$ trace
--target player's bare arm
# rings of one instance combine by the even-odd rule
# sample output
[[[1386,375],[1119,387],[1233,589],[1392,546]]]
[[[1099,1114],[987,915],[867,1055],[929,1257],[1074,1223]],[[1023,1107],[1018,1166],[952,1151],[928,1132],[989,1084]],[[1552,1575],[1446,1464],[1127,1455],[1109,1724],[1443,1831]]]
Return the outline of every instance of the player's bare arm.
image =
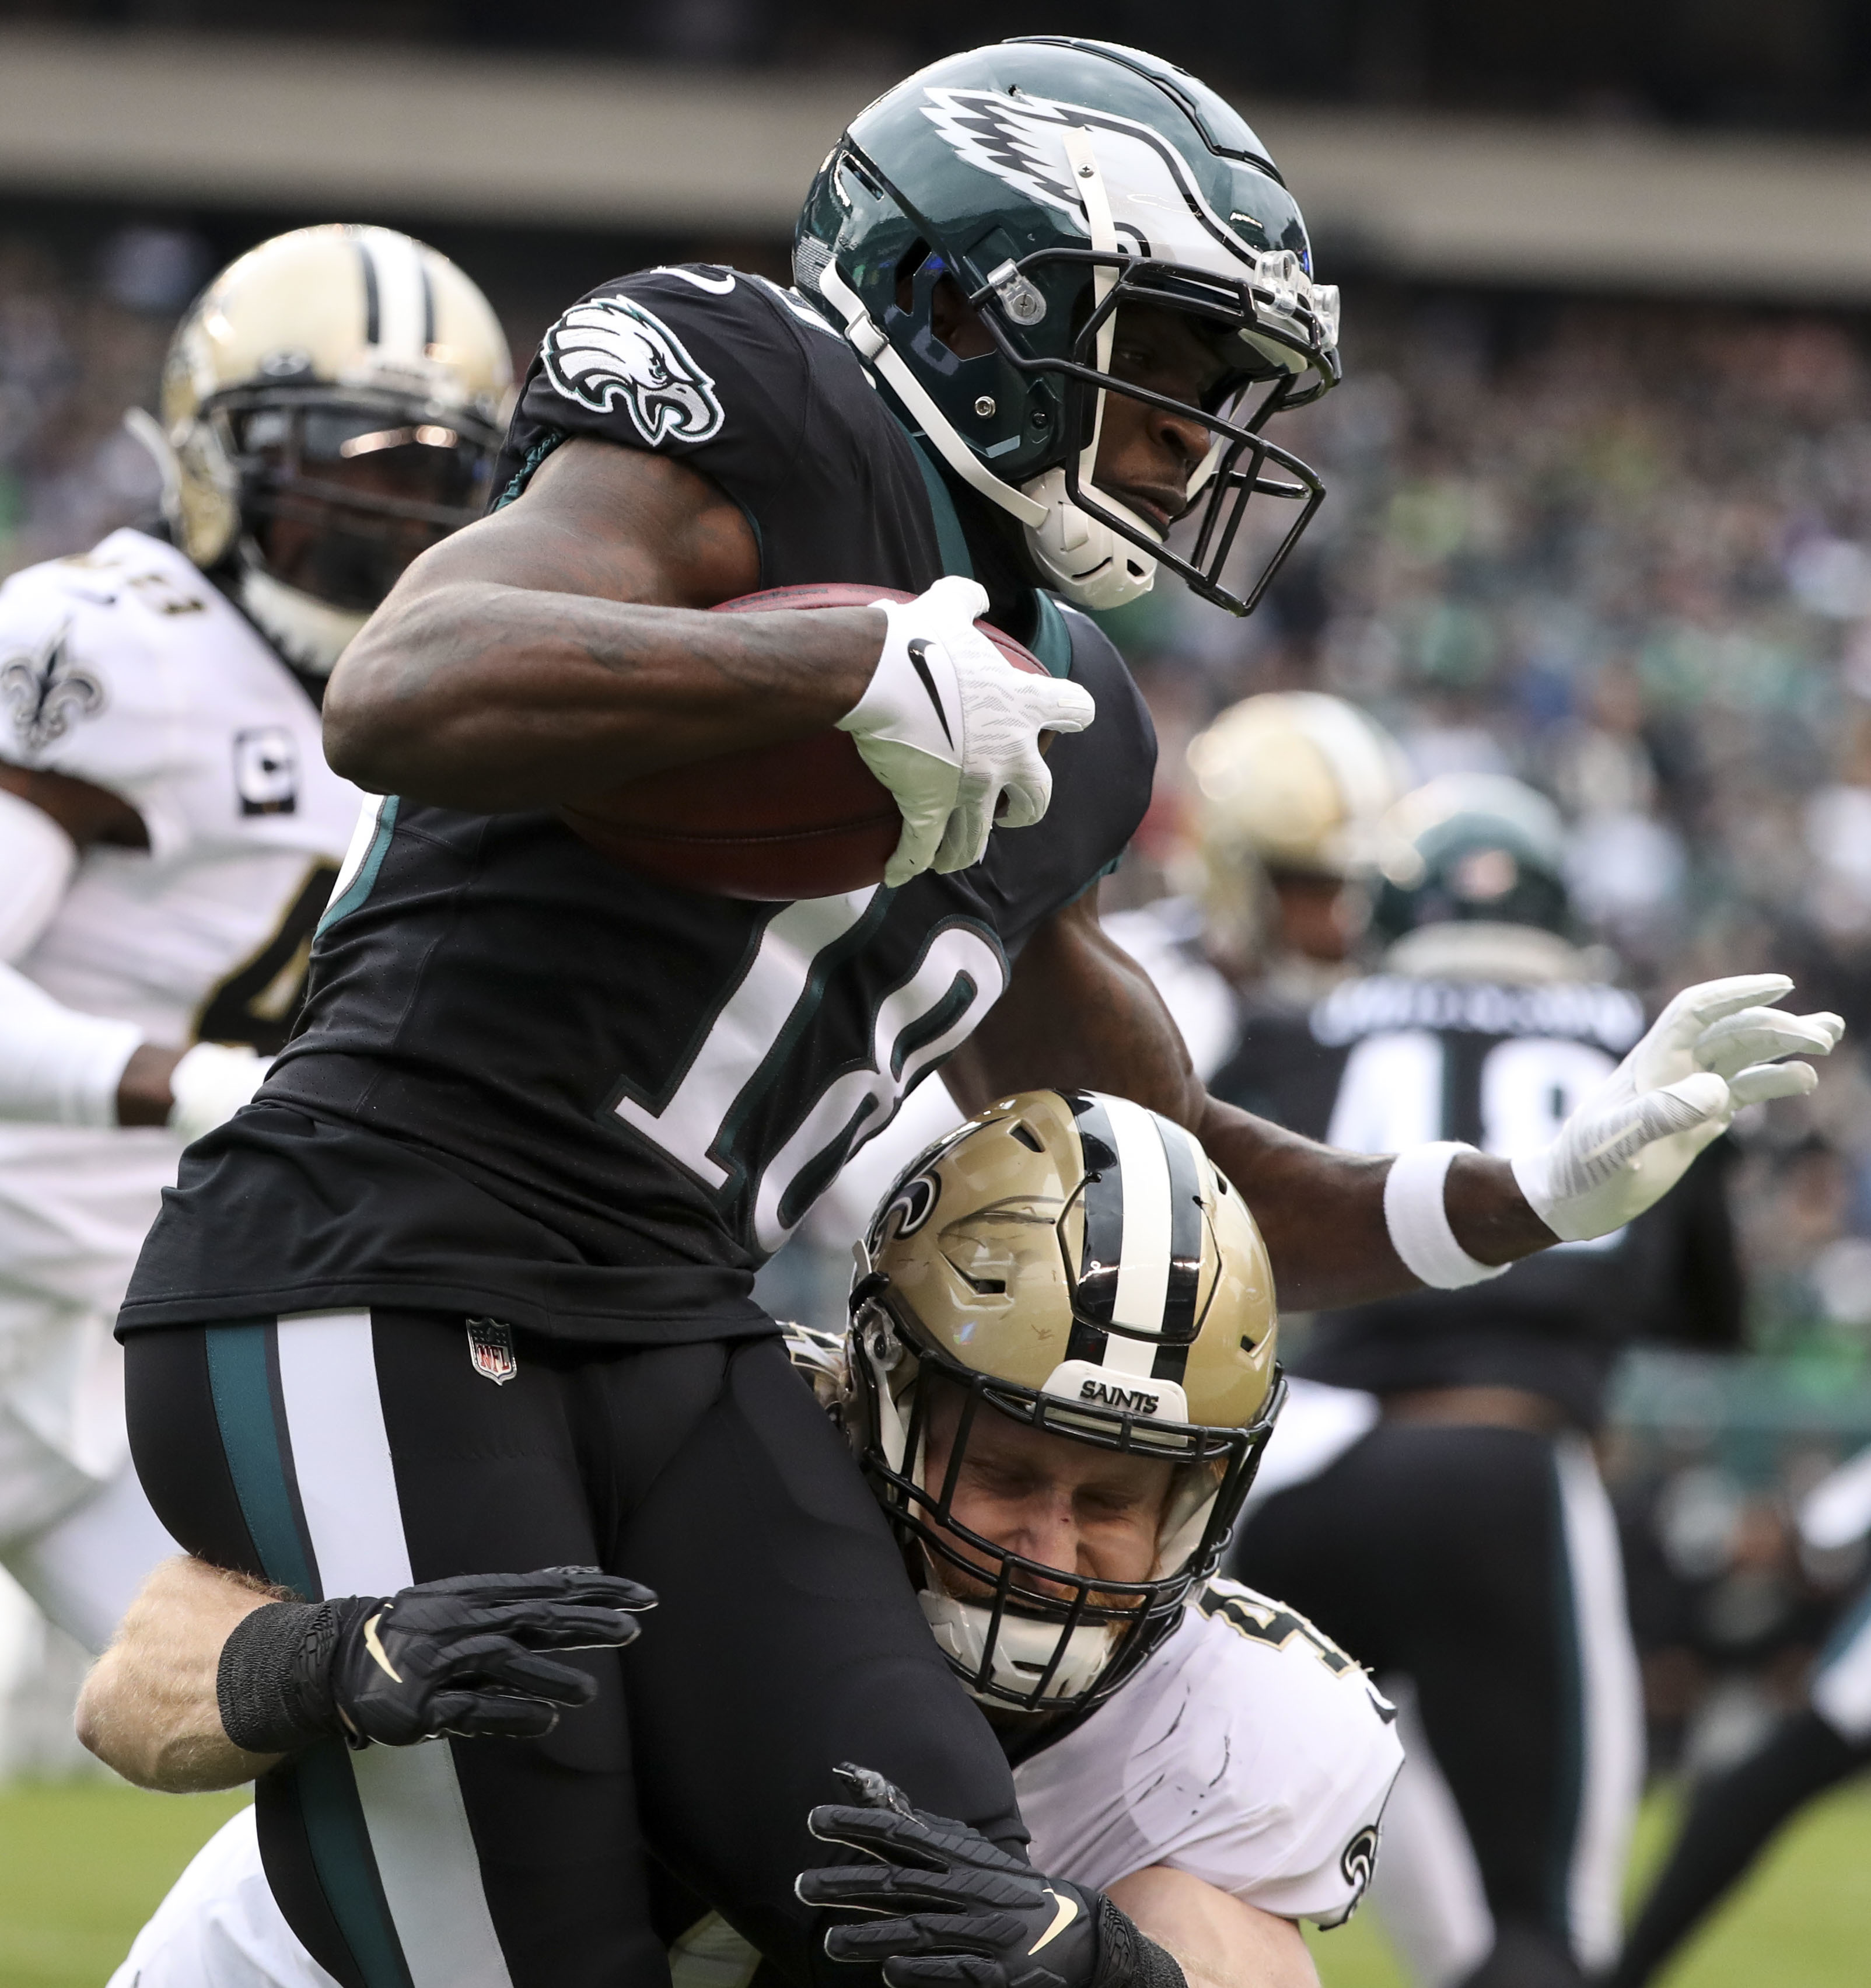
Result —
[[[856,608],[704,618],[698,611],[759,587],[758,549],[743,513],[699,472],[663,457],[581,438],[555,451],[518,499],[423,556],[406,574],[335,672],[325,705],[327,748],[334,767],[367,788],[481,810],[518,808],[579,797],[662,768],[823,731],[858,702],[876,664],[886,624],[879,610]]]
[[[944,1070],[952,1095],[971,1111],[1011,1090],[1035,1083],[1108,1088],[1145,1103],[1191,1129],[1256,1209],[1285,1302],[1306,1307],[1366,1300],[1415,1287],[1422,1280],[1399,1256],[1393,1157],[1349,1155],[1299,1137],[1210,1096],[1194,1074],[1177,1030],[1146,974],[1102,931],[1091,893],[1052,918],[1023,951],[1004,998]],[[1657,1198],[1745,1101],[1809,1090],[1815,1080],[1810,1066],[1781,1058],[1829,1053],[1843,1028],[1836,1016],[1785,1015],[1771,1006],[1792,988],[1783,975],[1751,975],[1705,984],[1677,996],[1598,1098],[1584,1104],[1549,1149],[1510,1161],[1464,1149],[1443,1155],[1444,1172],[1428,1184],[1456,1248],[1471,1261],[1469,1280],[1565,1239],[1606,1232]]]
[[[189,1793],[232,1787],[249,1781],[277,1763],[279,1755],[250,1753],[229,1740],[221,1721],[215,1685],[226,1638],[238,1624],[279,1595],[265,1584],[183,1556],[157,1567],[127,1613],[111,1646],[87,1677],[76,1709],[77,1736],[92,1753],[134,1785],[165,1793]]]
[[[1175,1959],[1193,1988],[1317,1988],[1318,1974],[1296,1924],[1242,1902],[1186,1871],[1155,1865],[1108,1885],[1106,1893],[1138,1926]]]
[[[1361,1300],[1415,1286],[1389,1239],[1383,1198],[1389,1158],[1349,1154],[1315,1143],[1212,1097],[1196,1077],[1179,1033],[1147,974],[1101,929],[1093,893],[1050,920],[1022,953],[1006,994],[943,1071],[951,1091],[964,1109],[975,1111],[1008,1090],[1035,1083],[1109,1089],[1147,1104],[1191,1129],[1256,1210],[1285,1303],[1304,1307]],[[1451,1222],[1472,1253],[1486,1261],[1507,1262],[1557,1240],[1526,1205],[1505,1161],[1474,1155],[1451,1169]]]
[[[591,1567],[565,1567],[525,1574],[469,1575],[420,1584],[391,1597],[352,1597],[316,1604],[191,1557],[159,1566],[128,1611],[115,1641],[86,1680],[76,1712],[80,1741],[128,1780],[160,1792],[185,1793],[239,1786],[321,1738],[403,1746],[439,1735],[536,1738],[553,1729],[561,1708],[589,1703],[596,1689],[588,1672],[564,1665],[548,1652],[626,1646],[639,1633],[634,1615],[655,1604],[647,1589]]]

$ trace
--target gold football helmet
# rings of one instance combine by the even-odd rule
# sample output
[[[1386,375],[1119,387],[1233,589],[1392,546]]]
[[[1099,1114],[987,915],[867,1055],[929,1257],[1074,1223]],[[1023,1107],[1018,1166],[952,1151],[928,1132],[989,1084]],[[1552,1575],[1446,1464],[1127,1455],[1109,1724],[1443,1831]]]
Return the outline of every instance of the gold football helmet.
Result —
[[[1189,1132],[1134,1103],[1097,1094],[1037,1091],[1001,1101],[924,1153],[898,1179],[871,1225],[853,1294],[847,1430],[907,1552],[936,1639],[977,1698],[1026,1711],[1089,1706],[1113,1692],[1177,1625],[1190,1588],[1213,1572],[1251,1483],[1282,1393],[1275,1357],[1276,1305],[1267,1253],[1251,1213]],[[1150,1579],[1120,1584],[1026,1560],[962,1525],[951,1509],[961,1466],[979,1417],[997,1415],[1076,1442],[1164,1459],[1174,1466]],[[959,1392],[959,1415],[941,1483],[924,1477],[931,1397],[945,1386]]]
[[[495,313],[479,290],[449,259],[409,237],[383,228],[333,225],[301,228],[261,243],[215,276],[171,340],[161,384],[160,425],[142,418],[137,429],[164,464],[166,511],[177,544],[202,569],[228,568],[231,591],[292,662],[323,675],[417,552],[480,513],[502,434],[512,378],[508,345]]]
[[[1253,955],[1266,919],[1268,878],[1283,874],[1349,881],[1375,875],[1383,849],[1381,822],[1410,782],[1407,766],[1396,742],[1371,718],[1346,701],[1319,692],[1268,693],[1247,698],[1226,710],[1190,743],[1187,758],[1195,782],[1201,897],[1212,942],[1221,955],[1244,959]]]

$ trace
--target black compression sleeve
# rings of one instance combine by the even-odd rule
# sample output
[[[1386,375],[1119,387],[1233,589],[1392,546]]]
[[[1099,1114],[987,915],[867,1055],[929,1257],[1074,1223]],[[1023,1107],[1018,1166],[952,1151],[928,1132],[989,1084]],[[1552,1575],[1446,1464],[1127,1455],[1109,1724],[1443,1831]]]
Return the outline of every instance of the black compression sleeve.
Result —
[[[366,1598],[317,1603],[275,1602],[256,1609],[238,1622],[223,1646],[217,1673],[217,1699],[224,1730],[235,1745],[255,1753],[290,1753],[328,1736],[352,1736],[333,1696],[330,1672],[339,1638],[357,1611],[382,1605]]]
[[[1098,1894],[1096,1968],[1090,1988],[1187,1988],[1186,1979],[1179,1964],[1167,1951],[1144,1934],[1107,1896]]]

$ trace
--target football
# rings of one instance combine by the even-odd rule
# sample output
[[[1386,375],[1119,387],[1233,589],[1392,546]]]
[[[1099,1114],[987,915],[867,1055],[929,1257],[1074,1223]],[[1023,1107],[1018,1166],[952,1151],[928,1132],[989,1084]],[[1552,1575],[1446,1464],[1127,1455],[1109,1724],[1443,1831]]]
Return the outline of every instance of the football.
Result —
[[[850,734],[830,728],[814,737],[729,754],[652,774],[559,811],[567,826],[606,859],[658,881],[715,894],[754,900],[787,901],[830,896],[878,884],[898,840],[901,820],[893,797],[867,769]],[[719,604],[714,613],[826,609],[912,599],[907,592],[861,584],[825,584],[772,589]],[[1018,668],[1045,674],[1044,665],[1022,645],[984,621],[976,625]]]

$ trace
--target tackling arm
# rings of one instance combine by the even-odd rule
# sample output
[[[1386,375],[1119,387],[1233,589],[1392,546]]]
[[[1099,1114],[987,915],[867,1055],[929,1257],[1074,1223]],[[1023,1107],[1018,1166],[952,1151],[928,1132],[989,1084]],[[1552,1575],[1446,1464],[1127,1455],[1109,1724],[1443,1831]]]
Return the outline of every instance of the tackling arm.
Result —
[[[134,1785],[164,1792],[187,1793],[232,1787],[252,1780],[277,1763],[281,1755],[249,1753],[229,1740],[221,1722],[216,1683],[223,1647],[235,1625],[279,1596],[262,1584],[191,1558],[176,1558],[158,1567],[127,1612],[112,1645],[89,1673],[78,1701],[77,1736],[88,1750]]]
[[[1107,1886],[1106,1895],[1178,1963],[1191,1988],[1318,1988],[1319,1976],[1295,1923],[1251,1906],[1187,1872],[1160,1865],[1139,1871]]]

